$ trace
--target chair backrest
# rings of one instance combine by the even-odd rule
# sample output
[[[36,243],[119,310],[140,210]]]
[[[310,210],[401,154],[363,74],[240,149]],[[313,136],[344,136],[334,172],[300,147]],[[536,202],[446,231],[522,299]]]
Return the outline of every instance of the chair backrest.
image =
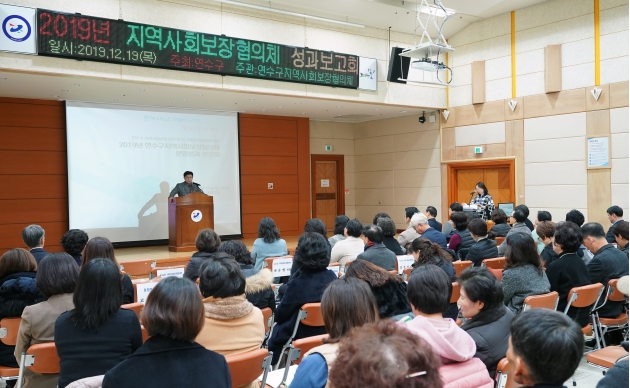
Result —
[[[321,312],[321,303],[307,303],[302,306],[300,312],[299,319],[300,323],[309,326],[324,326],[323,318]]]
[[[155,266],[155,260],[146,260],[130,261],[121,263],[121,270],[123,271],[132,277],[149,277],[151,271]]]
[[[185,271],[186,265],[176,265],[178,266],[160,267],[157,266],[151,269],[151,278],[158,277],[164,278],[174,276],[182,278]]]
[[[505,237],[497,237],[495,238],[496,244],[497,246],[501,245],[505,239]]]
[[[495,388],[510,388],[521,387],[521,385],[517,383],[513,380],[513,376],[511,368],[507,358],[503,358],[498,364],[497,366],[495,378]]]
[[[21,322],[21,318],[17,318],[5,318],[0,321],[0,340],[3,344],[11,346],[15,346],[16,345],[18,330]]]
[[[26,352],[25,366],[30,370],[36,373],[43,374],[58,374],[60,370],[59,363],[59,359],[54,341],[46,343],[31,345]]]
[[[502,281],[502,275],[503,271],[502,269],[486,268],[500,281]]]
[[[263,315],[263,321],[265,329],[265,333],[269,332],[270,326],[270,321],[273,315],[271,308],[267,307],[262,309],[261,310],[261,311]]]
[[[591,306],[595,304],[599,298],[603,290],[604,286],[600,283],[594,283],[596,284],[587,285],[579,287],[575,287],[570,290],[567,299],[568,299],[568,303],[564,312],[567,313],[570,307],[583,308]]]
[[[452,285],[452,291],[450,299],[450,303],[456,303],[458,300],[460,296],[460,287],[459,283],[455,282],[453,282]]]
[[[556,310],[559,300],[559,296],[557,292],[554,291],[549,293],[538,295],[531,295],[525,298],[523,303],[522,310],[523,311],[534,308],[543,308],[552,310]]]
[[[506,262],[506,258],[504,257],[500,257],[498,258],[491,258],[482,260],[482,267],[497,269],[501,269],[502,270],[505,266]]]
[[[125,304],[121,306],[121,308],[134,311],[134,312],[140,321],[140,314],[145,304],[136,302],[135,303]]]
[[[292,362],[295,364],[299,364],[303,358],[306,353],[312,349],[323,344],[323,340],[329,337],[327,333],[322,335],[314,336],[296,340],[292,344],[294,348],[299,350],[299,357]]]
[[[466,269],[472,266],[473,266],[473,262],[468,260],[464,261],[455,261],[453,262],[453,266],[455,270],[456,277],[459,277],[462,272]]]
[[[403,270],[403,277],[405,281],[409,281],[409,279],[413,270],[413,268],[407,268]]]
[[[387,272],[393,275],[398,275],[398,271],[396,270],[391,270],[387,271]]]
[[[173,258],[172,257],[160,259],[156,259],[155,262],[155,267],[170,267],[183,265],[185,266],[189,263],[190,259],[190,255],[188,253],[186,256]]]
[[[625,301],[625,295],[621,293],[617,287],[617,283],[619,279],[611,279],[608,284],[607,291],[607,299],[614,302],[618,302]]]
[[[230,371],[232,382],[232,388],[241,387],[249,384],[256,380],[261,375],[261,371],[265,370],[261,387],[265,386],[267,372],[268,368],[271,364],[271,356],[267,349],[259,349],[237,355],[225,357]]]

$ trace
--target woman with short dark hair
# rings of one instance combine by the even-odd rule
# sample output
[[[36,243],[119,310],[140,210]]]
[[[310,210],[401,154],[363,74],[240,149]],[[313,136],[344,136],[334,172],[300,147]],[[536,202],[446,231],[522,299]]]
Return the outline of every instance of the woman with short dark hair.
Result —
[[[321,311],[327,333],[329,337],[323,341],[323,345],[318,346],[308,351],[297,368],[291,388],[323,387],[327,385],[329,372],[336,358],[336,353],[339,347],[339,342],[354,328],[378,321],[379,317],[375,299],[367,283],[347,276],[329,284],[322,297],[321,306]]]
[[[474,241],[474,243],[465,254],[464,250],[461,250],[460,260],[465,260],[472,261],[474,266],[481,266],[481,262],[485,259],[498,257],[498,252],[497,245],[492,232],[488,232],[486,221],[476,218],[469,222],[467,228]]]
[[[448,248],[454,251],[459,255],[461,250],[464,250],[460,253],[463,255],[467,254],[468,251],[475,241],[473,239],[470,233],[467,229],[468,223],[468,219],[467,215],[463,212],[453,212],[450,217],[451,221],[454,226],[456,231],[451,237],[449,243]]]
[[[254,262],[249,251],[243,242],[238,240],[229,240],[222,243],[219,247],[218,252],[224,252],[234,257],[246,279],[245,295],[248,301],[260,309],[269,307],[274,313],[276,308],[275,295],[271,287],[273,279],[273,276],[270,270],[266,268],[256,271],[254,267]]]
[[[339,241],[345,240],[346,238],[345,233],[344,235],[344,230],[347,224],[350,219],[344,215],[339,215],[335,217],[335,224],[333,232],[333,236],[328,239],[329,245],[330,243],[331,249]]]
[[[515,314],[519,314],[522,310],[523,302],[527,296],[543,294],[549,292],[550,286],[549,281],[545,272],[540,258],[537,253],[535,241],[527,236],[522,234],[513,234],[507,237],[507,248],[505,252],[506,262],[502,277],[502,285],[504,297],[504,304]]]
[[[187,278],[195,282],[199,276],[199,270],[202,263],[207,259],[211,259],[221,244],[221,240],[214,230],[206,228],[199,231],[196,237],[195,243],[197,250],[192,256],[186,267],[183,277]]]
[[[203,308],[198,289],[193,282],[185,278],[169,277],[156,284],[147,299],[146,304],[141,314],[143,325],[151,337],[132,355],[107,372],[104,377],[103,388],[151,386],[152,387],[180,387],[185,376],[185,386],[196,387],[206,386],[211,382],[213,387],[232,388],[229,369],[224,357],[195,343],[195,338],[204,325]]]
[[[556,223],[553,244],[554,252],[558,255],[557,259],[548,264],[546,272],[550,285],[550,291],[556,291],[559,295],[559,299],[557,310],[563,312],[567,306],[569,293],[572,288],[591,284],[590,276],[587,268],[583,261],[577,254],[583,241],[580,228],[573,222],[562,222],[557,224]],[[568,311],[568,315],[573,319],[582,327],[586,326],[589,322],[590,312],[590,308],[579,308],[571,307]]]
[[[495,234],[495,236],[499,237],[503,237],[507,236],[507,233],[512,229],[508,222],[508,217],[506,213],[505,213],[503,209],[496,209],[491,212],[491,218],[495,225],[493,225],[490,231]]]
[[[299,269],[289,281],[286,286],[285,292],[276,310],[275,319],[276,324],[268,343],[269,350],[273,352],[273,365],[278,362],[282,348],[291,336],[297,320],[297,313],[303,304],[320,302],[323,293],[328,284],[337,279],[337,274],[327,269],[330,262],[330,253],[327,240],[320,234],[308,231],[300,236],[294,257],[297,262]],[[325,327],[311,327],[299,324],[295,339],[303,338],[316,335],[325,334]]]
[[[0,320],[6,318],[19,318],[27,306],[31,306],[44,300],[44,298],[36,286],[36,276],[37,264],[35,259],[30,252],[25,249],[19,248],[9,250],[0,257]],[[14,356],[15,347],[0,342],[0,365],[15,368],[19,367]]]
[[[120,266],[115,256],[113,246],[110,241],[110,240],[104,237],[94,237],[88,241],[85,247],[83,257],[82,266],[84,266],[90,261],[96,258],[105,258],[111,260],[120,270]],[[129,275],[125,274],[122,277],[122,285],[123,293],[122,304],[129,304],[134,302],[134,287]]]
[[[288,255],[287,245],[285,240],[280,238],[280,233],[273,219],[268,217],[264,217],[260,221],[258,228],[258,237],[254,242],[251,253],[252,258],[255,260],[255,269],[258,270],[262,269],[264,260],[268,257],[276,257]]]
[[[441,248],[438,244],[434,243],[426,238],[422,237],[418,237],[410,245],[409,250],[414,259],[414,263],[412,266],[414,269],[425,264],[431,264],[436,265],[442,269],[448,276],[451,281],[455,281],[455,270],[451,261],[452,256]]]
[[[545,246],[540,255],[541,260],[544,267],[546,267],[552,262],[558,258],[558,256],[553,249],[553,239],[555,232],[554,223],[550,221],[542,221],[535,226],[536,233],[538,237],[539,242],[542,242]]]
[[[475,356],[484,362],[491,378],[495,376],[497,364],[505,355],[507,351],[510,332],[510,323],[515,315],[503,305],[503,295],[501,284],[493,274],[485,268],[473,268],[464,270],[457,281],[460,286],[460,297],[458,302],[462,316],[466,319],[461,328],[467,332],[474,340],[477,348]]]
[[[65,252],[72,256],[76,261],[79,266],[81,266],[83,260],[82,255],[83,250],[89,240],[88,234],[82,230],[78,229],[70,229],[65,233],[60,242]]]
[[[133,311],[120,308],[122,301],[122,291],[121,274],[117,265],[110,258],[95,258],[84,262],[79,275],[73,298],[74,309],[62,314],[57,318],[54,331],[54,340],[60,361],[59,388],[63,388],[72,382],[88,377],[102,375],[134,353],[142,344],[142,335],[139,320]]]
[[[27,307],[23,311],[22,318],[18,332],[15,350],[15,357],[19,364],[22,352],[24,352],[32,345],[54,341],[54,330],[55,322],[59,315],[74,308],[73,294],[80,269],[73,257],[66,253],[50,253],[40,261],[36,277],[36,286],[47,300]],[[24,372],[24,388],[57,388],[58,374],[41,374],[33,372],[27,368]]]
[[[396,226],[394,222],[391,218],[386,218],[382,217],[377,220],[376,225],[382,229],[384,238],[383,243],[387,248],[397,255],[405,255],[405,252],[398,242],[398,240],[394,237],[396,233]]]
[[[378,307],[379,316],[382,318],[390,318],[402,314],[406,314],[412,311],[408,301],[406,284],[400,276],[392,274],[370,262],[358,258],[347,267],[344,277],[355,278],[359,279],[367,283],[375,297]]]

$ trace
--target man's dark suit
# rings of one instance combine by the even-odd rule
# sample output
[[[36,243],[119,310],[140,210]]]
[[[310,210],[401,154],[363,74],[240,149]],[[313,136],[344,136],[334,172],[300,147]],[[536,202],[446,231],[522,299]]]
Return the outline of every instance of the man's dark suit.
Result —
[[[185,182],[181,182],[176,185],[171,192],[170,191],[169,197],[174,197],[176,194],[181,197],[189,194],[192,192],[198,192],[203,193],[203,192],[200,188],[198,183],[192,182],[190,185]]]
[[[48,251],[47,253],[43,248],[34,248],[30,250],[30,252],[34,257],[38,265],[44,257],[48,255]]]

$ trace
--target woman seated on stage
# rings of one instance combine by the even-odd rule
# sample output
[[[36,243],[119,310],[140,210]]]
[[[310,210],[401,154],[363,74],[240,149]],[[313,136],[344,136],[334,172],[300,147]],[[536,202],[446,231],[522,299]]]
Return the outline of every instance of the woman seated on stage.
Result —
[[[107,238],[103,237],[94,237],[88,241],[84,249],[82,267],[95,258],[103,258],[111,260],[120,271],[120,266],[115,256],[113,246]],[[122,304],[129,304],[134,302],[134,288],[129,275],[125,274],[122,278],[123,293],[122,300]]]

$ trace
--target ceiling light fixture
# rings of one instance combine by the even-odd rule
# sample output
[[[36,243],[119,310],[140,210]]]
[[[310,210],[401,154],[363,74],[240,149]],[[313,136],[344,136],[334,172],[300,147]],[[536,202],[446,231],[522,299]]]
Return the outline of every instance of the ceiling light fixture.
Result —
[[[343,21],[321,17],[300,13],[288,11],[283,10],[269,7],[259,6],[257,5],[230,0],[215,0],[219,2],[255,9],[272,12],[288,15],[300,17],[322,21],[327,22],[340,24],[355,27],[361,28],[365,28],[364,25]]]
[[[146,89],[138,89],[138,91],[142,92],[146,92]]]
[[[75,86],[79,86],[80,88],[81,84],[75,83],[74,83],[71,85]]]
[[[203,97],[204,95],[205,94],[200,94],[197,96]]]
[[[64,92],[70,92],[70,90],[66,89],[60,91]]]

